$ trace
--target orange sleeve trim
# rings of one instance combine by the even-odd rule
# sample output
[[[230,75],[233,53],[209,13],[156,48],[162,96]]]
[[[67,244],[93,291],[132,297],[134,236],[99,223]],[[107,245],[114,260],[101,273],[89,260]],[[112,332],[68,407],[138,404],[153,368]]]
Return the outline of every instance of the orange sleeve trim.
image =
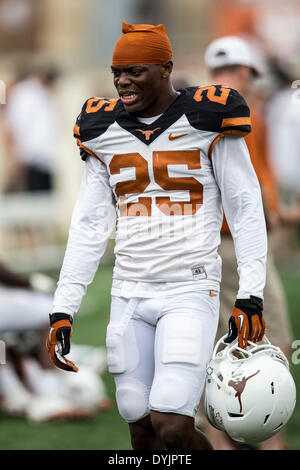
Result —
[[[221,127],[227,127],[243,125],[251,125],[251,118],[249,117],[239,117],[235,118],[225,118],[222,120],[222,124]]]
[[[80,130],[79,126],[75,124],[73,128],[73,134],[74,134],[79,136],[80,134]]]
[[[226,134],[231,134],[243,137],[249,134],[249,132],[246,132],[238,130],[224,130],[223,132],[224,136]]]
[[[76,139],[76,140],[78,147],[82,148],[83,149],[92,156],[98,160],[102,163],[104,164],[104,162],[93,152],[89,149],[83,145],[79,139]]]
[[[222,134],[218,134],[214,139],[211,144],[209,148],[208,155],[208,156],[210,160],[212,156],[212,152],[216,144],[224,135],[224,133],[220,133]]]

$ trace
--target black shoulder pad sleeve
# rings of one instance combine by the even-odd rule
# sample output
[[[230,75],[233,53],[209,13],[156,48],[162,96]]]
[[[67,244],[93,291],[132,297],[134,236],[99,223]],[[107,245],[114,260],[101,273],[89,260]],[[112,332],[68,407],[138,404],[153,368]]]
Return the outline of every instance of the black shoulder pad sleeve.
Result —
[[[77,142],[77,144],[80,148],[80,153],[82,160],[86,160],[89,153],[97,158],[99,158],[85,146],[82,144],[97,137],[104,133],[107,129],[115,120],[115,115],[114,110],[119,100],[117,99],[108,99],[101,97],[92,97],[85,102],[73,128],[73,134]]]
[[[103,134],[107,129],[115,120],[114,111],[116,105],[119,99],[108,99],[100,97],[92,97],[85,102],[82,108],[81,112],[77,118],[74,128],[74,137],[82,142],[85,142]]]
[[[185,90],[186,97],[185,104],[185,113],[191,125],[200,130],[204,130],[221,133],[237,134],[243,136],[251,132],[251,128],[250,111],[248,106],[244,99],[236,90],[218,85],[203,87],[190,87]]]

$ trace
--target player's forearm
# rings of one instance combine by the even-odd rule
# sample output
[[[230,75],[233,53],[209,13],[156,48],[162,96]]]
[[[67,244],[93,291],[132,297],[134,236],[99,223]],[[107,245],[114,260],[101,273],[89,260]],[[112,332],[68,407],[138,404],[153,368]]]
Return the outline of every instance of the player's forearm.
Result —
[[[55,293],[52,312],[60,312],[72,315],[78,311],[82,300],[86,292],[87,286],[92,282],[100,260],[106,248],[107,240],[100,241],[95,238],[94,240],[84,241],[80,234],[71,233],[70,236],[63,264],[61,271],[57,289]]]
[[[262,298],[265,281],[267,246],[266,228],[261,193],[258,181],[252,166],[246,145],[242,139],[228,136],[220,141],[216,146],[213,157],[214,169],[222,197],[222,202],[227,220],[233,237],[238,267],[239,283],[238,298],[248,298],[252,295]]]
[[[263,299],[263,292],[266,280],[266,255],[263,254],[260,256],[255,255],[251,261],[245,261],[245,262],[238,260],[239,287],[237,298],[244,299],[253,296]]]
[[[229,223],[232,228],[233,237],[238,267],[239,281],[239,290],[237,296],[239,298],[248,298],[252,295],[263,298],[263,291],[265,283],[266,269],[267,243],[266,228],[259,186],[253,181],[248,190],[244,190],[239,199],[239,207],[231,207],[231,213],[229,217]]]

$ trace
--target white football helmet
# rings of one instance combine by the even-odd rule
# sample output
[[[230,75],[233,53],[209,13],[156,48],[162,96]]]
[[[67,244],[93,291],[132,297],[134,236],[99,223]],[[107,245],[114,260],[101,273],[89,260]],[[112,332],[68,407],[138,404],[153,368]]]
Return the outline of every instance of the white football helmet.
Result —
[[[261,442],[273,436],[287,423],[293,412],[296,401],[296,389],[294,381],[289,369],[289,363],[279,347],[273,346],[265,336],[260,344],[249,342],[246,350],[238,347],[237,340],[229,344],[224,342],[225,335],[216,344],[211,360],[207,368],[206,387],[204,408],[206,416],[211,424],[218,429],[225,432],[236,441],[244,443],[256,443]],[[225,348],[218,352],[222,343]]]

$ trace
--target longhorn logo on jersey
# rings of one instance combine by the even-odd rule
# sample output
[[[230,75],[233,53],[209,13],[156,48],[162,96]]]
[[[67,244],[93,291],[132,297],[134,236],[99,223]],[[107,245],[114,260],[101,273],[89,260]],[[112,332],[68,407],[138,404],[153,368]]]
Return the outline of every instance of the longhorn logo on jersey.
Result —
[[[156,131],[161,129],[162,128],[157,128],[153,130],[148,130],[144,131],[140,129],[135,129],[138,131],[142,133],[145,137],[146,141],[149,141],[152,134],[154,134]]]

